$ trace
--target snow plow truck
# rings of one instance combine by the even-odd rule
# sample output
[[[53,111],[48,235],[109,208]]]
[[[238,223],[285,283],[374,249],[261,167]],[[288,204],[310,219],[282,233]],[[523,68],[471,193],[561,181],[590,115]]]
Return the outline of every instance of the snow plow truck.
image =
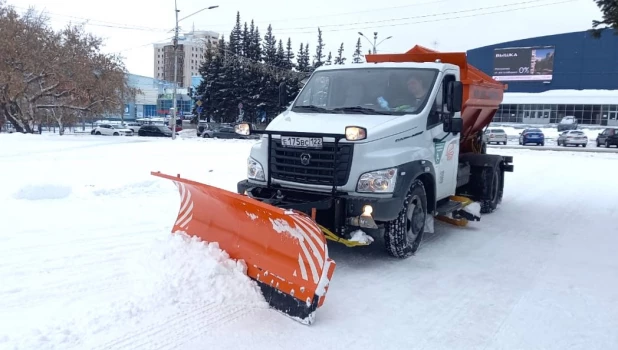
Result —
[[[287,98],[285,84],[280,85],[279,102],[286,109],[263,130],[253,130],[248,123],[235,125],[235,132],[243,135],[260,134],[261,138],[252,148],[247,163],[247,178],[239,182],[235,193],[175,176],[152,173],[176,182],[181,196],[181,206],[173,231],[182,231],[216,243],[233,258],[246,261],[248,275],[257,282],[270,306],[305,324],[312,324],[316,310],[322,305],[336,264],[328,255],[327,239],[353,247],[371,244],[378,235],[384,238],[386,253],[401,259],[411,257],[418,249],[424,233],[432,231],[434,218],[456,225],[464,226],[495,210],[502,199],[506,172],[513,172],[513,157],[488,154],[482,137],[502,101],[506,87],[467,63],[466,53],[442,53],[418,46],[403,54],[375,54],[366,56],[367,63],[324,66],[316,68],[294,100]]]

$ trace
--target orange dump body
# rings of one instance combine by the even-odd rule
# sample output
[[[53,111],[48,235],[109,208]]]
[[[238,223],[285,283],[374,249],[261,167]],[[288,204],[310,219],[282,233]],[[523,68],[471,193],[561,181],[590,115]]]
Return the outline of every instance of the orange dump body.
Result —
[[[335,269],[335,262],[329,258],[326,240],[318,225],[304,213],[278,208],[239,194],[176,176],[167,175],[152,171],[152,175],[172,181],[178,188],[181,199],[177,219],[173,227],[172,232],[184,232],[189,235],[199,237],[202,241],[218,243],[220,248],[228,253],[232,259],[244,260],[247,266],[247,275],[258,284],[266,301],[275,309],[304,324],[312,324],[316,310],[323,304],[327,290]]]
[[[434,62],[438,60],[442,63],[454,64],[460,67],[460,78],[464,87],[461,117],[463,121],[463,128],[461,134],[461,153],[475,152],[474,145],[479,131],[483,130],[486,126],[490,124],[503,99],[503,94],[506,89],[506,85],[500,83],[468,63],[465,52],[450,52],[444,53],[436,51],[417,45],[407,52],[402,54],[384,54],[366,55],[366,61],[370,63],[391,62]]]

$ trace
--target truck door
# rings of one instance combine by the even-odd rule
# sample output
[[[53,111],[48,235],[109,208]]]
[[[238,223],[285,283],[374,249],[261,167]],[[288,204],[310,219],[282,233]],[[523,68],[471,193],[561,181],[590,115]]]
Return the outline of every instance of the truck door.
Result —
[[[443,121],[448,112],[446,108],[446,84],[457,79],[455,73],[448,73],[444,76],[427,119],[427,134],[431,139],[433,159],[436,179],[436,194],[438,200],[455,194],[457,181],[458,162],[460,134],[455,135],[443,131]]]

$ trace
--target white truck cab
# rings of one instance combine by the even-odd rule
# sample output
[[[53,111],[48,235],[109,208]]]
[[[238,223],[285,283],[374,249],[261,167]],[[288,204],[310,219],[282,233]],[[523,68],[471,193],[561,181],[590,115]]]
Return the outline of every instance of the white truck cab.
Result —
[[[480,214],[464,209],[468,203],[451,200],[460,187],[465,191],[471,177],[471,166],[460,163],[460,137],[463,123],[461,117],[463,86],[460,80],[460,66],[438,62],[385,62],[342,65],[321,66],[314,72],[289,107],[272,121],[264,131],[254,131],[246,124],[236,125],[236,133],[246,134],[254,132],[263,134],[260,141],[252,147],[247,163],[247,179],[238,183],[238,192],[279,207],[295,209],[307,213],[337,240],[352,240],[355,232],[360,229],[374,235],[383,233],[388,253],[403,259],[413,254],[418,247],[427,223],[431,224],[434,215],[445,215],[455,219],[480,220]],[[288,104],[283,87],[280,91],[280,105]]]

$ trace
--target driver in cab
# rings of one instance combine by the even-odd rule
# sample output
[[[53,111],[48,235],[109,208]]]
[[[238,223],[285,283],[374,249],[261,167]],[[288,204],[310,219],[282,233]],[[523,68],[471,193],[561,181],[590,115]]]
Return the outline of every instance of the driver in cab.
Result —
[[[382,97],[378,97],[378,101],[382,108],[389,109],[396,111],[414,111],[421,106],[428,92],[428,89],[422,78],[421,78],[415,74],[410,74],[405,80],[405,88],[398,91],[391,99],[392,102],[390,103]]]

